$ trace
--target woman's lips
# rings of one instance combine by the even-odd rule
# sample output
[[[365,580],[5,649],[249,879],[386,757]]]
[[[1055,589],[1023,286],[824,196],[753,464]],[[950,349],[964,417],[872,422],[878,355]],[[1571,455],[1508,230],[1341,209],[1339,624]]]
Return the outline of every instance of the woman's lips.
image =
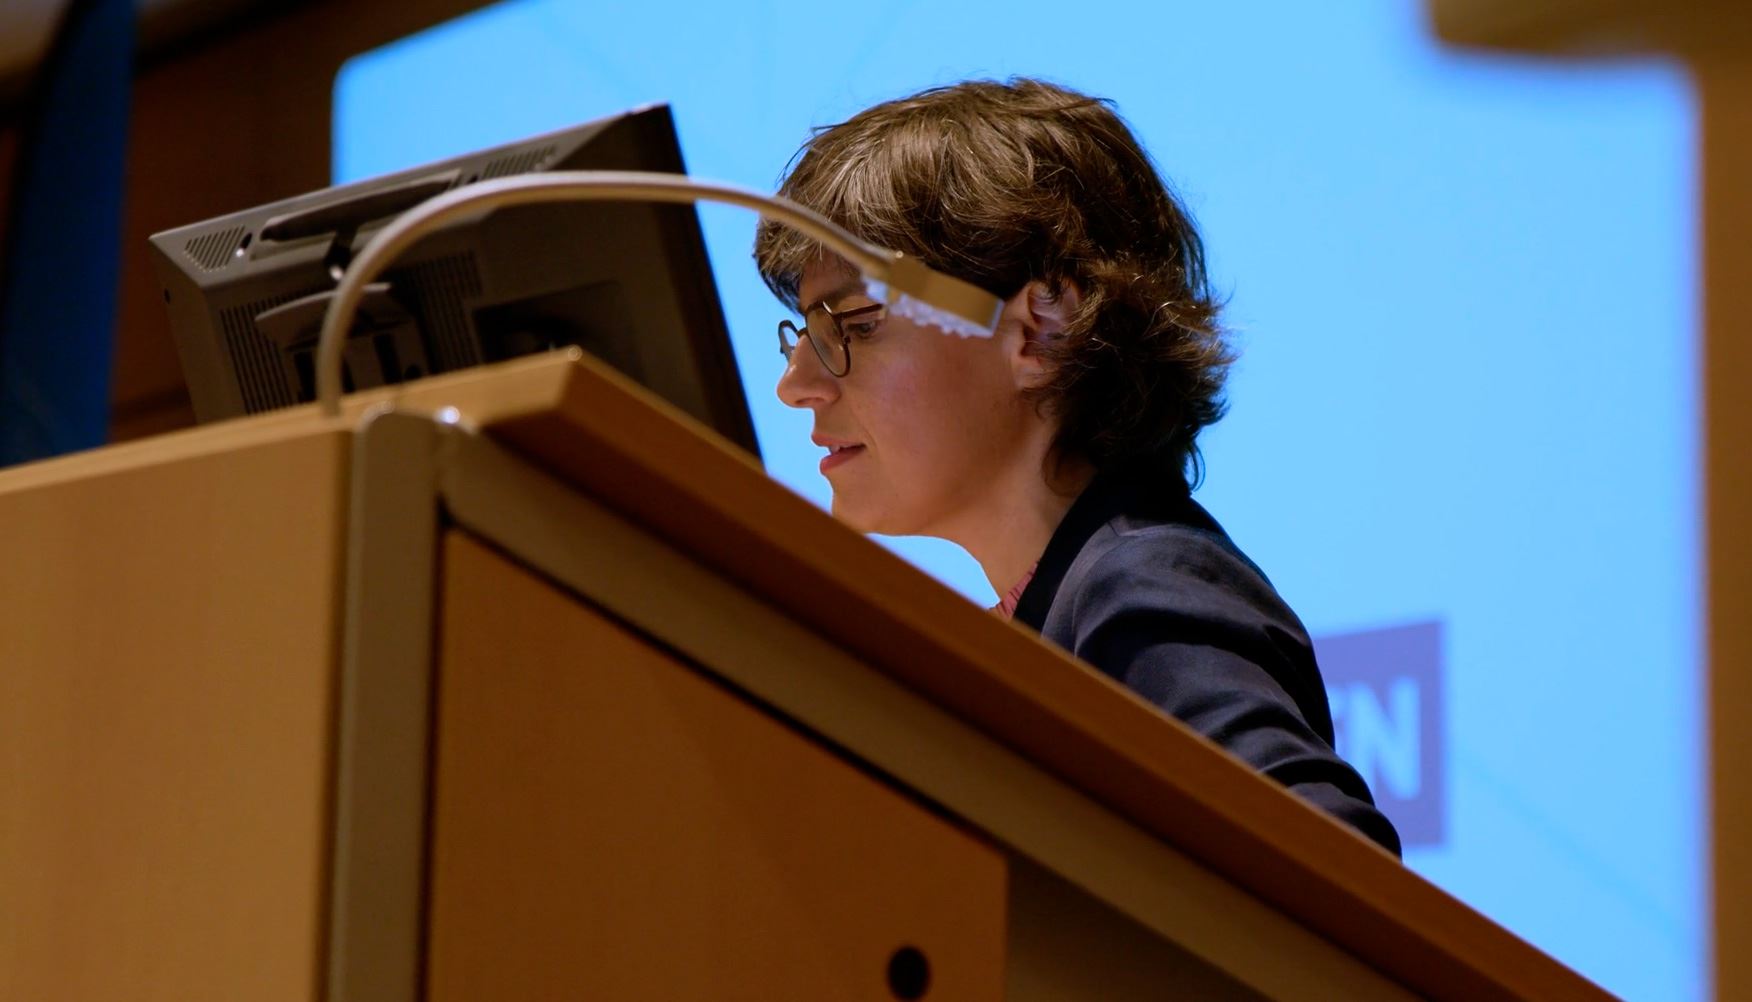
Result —
[[[829,471],[854,459],[864,451],[864,446],[860,445],[838,447],[820,461],[820,470],[824,475]]]

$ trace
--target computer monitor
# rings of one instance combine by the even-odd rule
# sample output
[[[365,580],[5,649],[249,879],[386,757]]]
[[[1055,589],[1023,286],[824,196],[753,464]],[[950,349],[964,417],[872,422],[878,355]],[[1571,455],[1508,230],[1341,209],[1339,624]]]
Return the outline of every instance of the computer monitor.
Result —
[[[345,349],[344,388],[381,386],[573,344],[594,354],[758,456],[752,423],[695,212],[691,207],[635,203],[584,202],[508,207],[453,224],[417,243],[371,285]],[[196,415],[204,422],[313,400],[315,338],[328,302],[352,255],[397,214],[439,193],[492,178],[535,171],[597,169],[685,172],[669,109],[658,105],[382,177],[329,188],[151,236],[155,261]]]

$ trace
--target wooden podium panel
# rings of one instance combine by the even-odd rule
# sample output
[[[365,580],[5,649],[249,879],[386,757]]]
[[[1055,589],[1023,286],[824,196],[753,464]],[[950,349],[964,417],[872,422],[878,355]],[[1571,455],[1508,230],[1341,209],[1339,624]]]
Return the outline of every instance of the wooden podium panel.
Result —
[[[892,992],[887,971],[896,952],[911,947],[929,964],[928,998],[977,1001],[1004,998],[1006,867],[1001,853],[627,629],[454,529],[443,545],[427,986],[433,1002],[490,998],[736,999],[887,1000],[914,996]]]
[[[251,433],[252,446],[228,450],[161,448],[95,453],[7,472],[0,484],[0,873],[0,1000],[305,1000],[317,997],[321,980],[330,821],[331,731],[348,435],[335,431],[289,437]]]

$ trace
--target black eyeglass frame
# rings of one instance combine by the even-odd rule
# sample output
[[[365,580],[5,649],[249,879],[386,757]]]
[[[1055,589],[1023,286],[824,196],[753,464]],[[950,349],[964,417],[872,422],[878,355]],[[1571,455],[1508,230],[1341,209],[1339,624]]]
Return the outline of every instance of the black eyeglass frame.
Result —
[[[852,365],[851,338],[845,333],[843,322],[886,309],[881,302],[836,313],[823,302],[819,302],[804,312],[805,324],[801,330],[789,319],[781,320],[778,325],[778,335],[781,355],[789,362],[796,343],[807,337],[816,355],[828,372],[839,379],[848,376]],[[832,323],[845,361],[843,370],[837,370],[829,356],[829,350],[810,332],[807,320],[808,314],[818,310],[826,314]],[[787,339],[787,330],[791,336]]]

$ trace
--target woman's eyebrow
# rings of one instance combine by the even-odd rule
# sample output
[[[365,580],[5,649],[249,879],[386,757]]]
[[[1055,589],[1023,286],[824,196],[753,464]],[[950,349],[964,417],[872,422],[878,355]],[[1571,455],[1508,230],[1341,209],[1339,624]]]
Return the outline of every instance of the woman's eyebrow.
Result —
[[[812,310],[853,293],[866,291],[865,281],[862,277],[854,276],[847,279],[820,297],[806,305],[801,312],[805,315]]]

